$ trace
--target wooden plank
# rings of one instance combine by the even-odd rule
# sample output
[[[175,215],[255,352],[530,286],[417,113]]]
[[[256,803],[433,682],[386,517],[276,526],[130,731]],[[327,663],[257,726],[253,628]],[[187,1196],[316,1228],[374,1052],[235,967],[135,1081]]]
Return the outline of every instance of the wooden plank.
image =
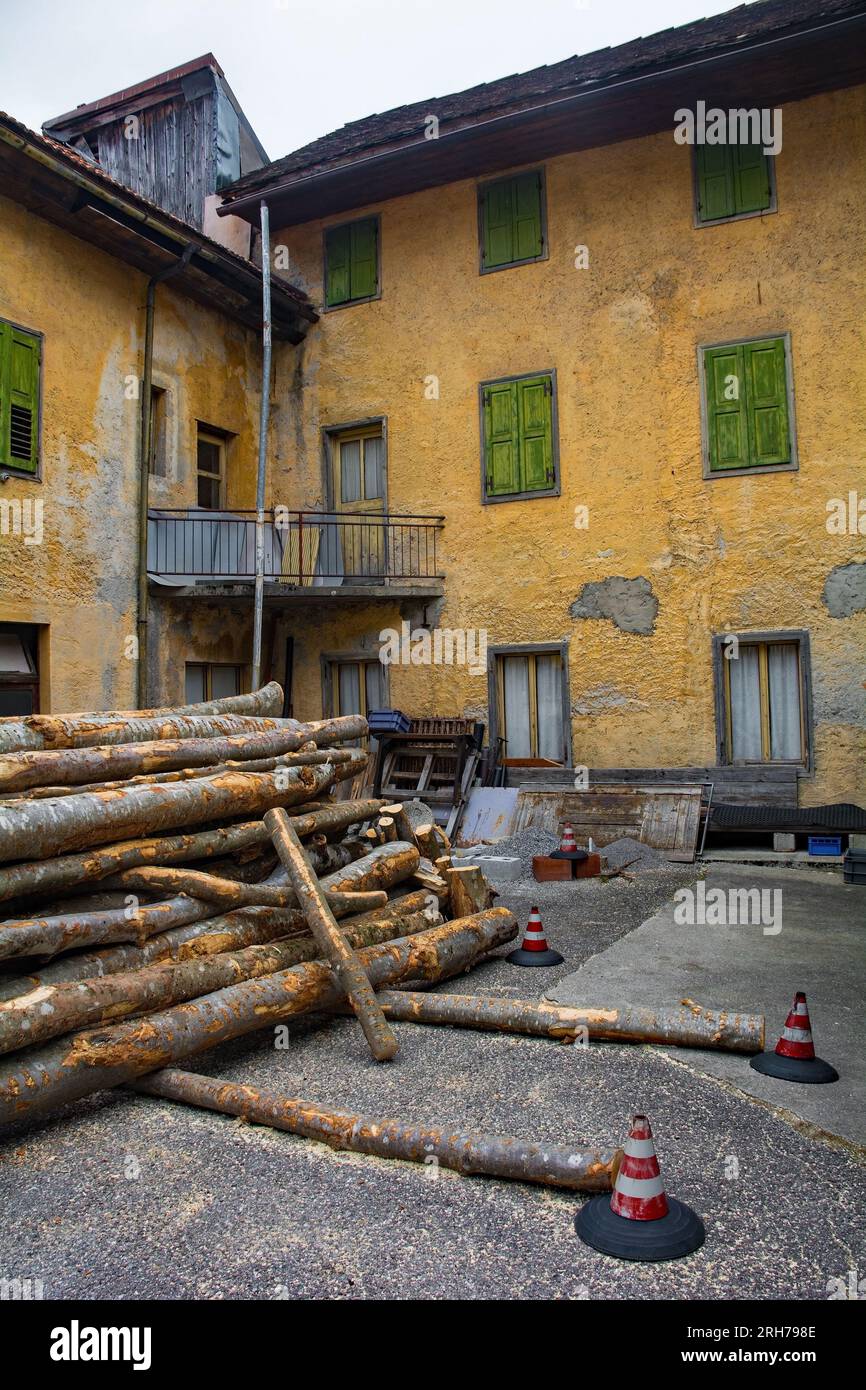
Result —
[[[677,861],[691,862],[694,858],[699,826],[702,786],[640,786],[608,784],[582,792],[555,787],[544,789],[527,787],[520,790],[514,817],[514,830],[518,831],[531,825],[558,834],[563,821],[571,821],[579,846],[591,836],[599,848],[622,836],[638,839]]]

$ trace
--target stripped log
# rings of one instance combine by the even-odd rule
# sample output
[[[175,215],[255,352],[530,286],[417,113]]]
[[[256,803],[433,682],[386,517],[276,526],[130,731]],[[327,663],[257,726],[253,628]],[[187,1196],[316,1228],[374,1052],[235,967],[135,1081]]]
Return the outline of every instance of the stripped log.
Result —
[[[272,1026],[298,1014],[331,1008],[343,1000],[343,992],[328,966],[323,961],[312,961],[261,979],[244,982],[146,1017],[94,1032],[84,1032],[12,1056],[0,1070],[0,1125],[47,1113],[67,1103],[178,1062],[220,1044]],[[359,958],[374,988],[411,979],[434,983],[445,976],[470,968],[482,955],[516,938],[517,919],[503,907],[485,913],[362,950]]]
[[[264,823],[272,837],[274,846],[290,878],[311,931],[326,958],[330,963],[360,1023],[372,1054],[377,1061],[391,1060],[397,1051],[397,1040],[384,1018],[369,981],[353,950],[340,930],[300,841],[284,811],[276,807],[265,814]]]
[[[314,939],[307,937],[251,946],[237,951],[192,957],[184,962],[171,961],[94,980],[39,987],[15,999],[0,1003],[0,1054],[97,1024],[165,1008],[245,980],[262,977],[318,957],[321,951]],[[346,941],[356,949],[429,929],[441,923],[441,915],[429,906],[411,915],[388,913],[371,920],[358,919],[346,927]]]
[[[36,973],[0,980],[0,1000],[12,999],[44,986],[96,978],[141,968],[166,960],[181,961],[264,943],[283,937],[304,935],[313,944],[303,915],[298,909],[246,908],[161,933],[147,940],[143,945],[121,944],[88,953],[78,953],[47,965]],[[353,929],[378,920],[410,920],[434,906],[438,910],[437,899],[421,890],[387,902],[383,907],[350,918],[346,925]],[[299,958],[313,960],[315,953]],[[402,929],[393,935],[404,934]]]
[[[764,1016],[725,1011],[712,1011],[685,999],[678,1006],[656,1010],[628,1005],[616,1005],[604,1008],[581,1008],[490,997],[386,991],[377,995],[386,1017],[401,1021],[438,1024],[547,1037],[572,1044],[579,1036],[601,1041],[661,1044],[746,1053],[757,1053],[764,1049]]]
[[[141,903],[131,893],[126,908],[85,913],[7,921],[0,924],[0,959],[42,955],[52,956],[62,951],[117,942],[143,942],[152,936],[172,928],[212,917],[214,913],[214,902],[194,899],[182,893],[162,902]],[[327,892],[325,896],[330,910],[340,917],[384,905],[387,896],[379,890],[371,892]],[[269,905],[289,908],[296,906],[293,901]],[[253,885],[229,885],[241,893]]]
[[[622,1150],[579,1151],[567,1146],[532,1142],[513,1137],[419,1124],[365,1114],[328,1111],[308,1100],[284,1096],[169,1068],[131,1084],[136,1092],[233,1116],[328,1144],[331,1148],[428,1165],[434,1163],[466,1175],[479,1174],[579,1191],[610,1192],[622,1161]]]
[[[168,864],[225,855],[256,845],[270,844],[270,838],[260,819],[250,822],[187,834],[124,841],[64,858],[33,860],[0,868],[0,903],[21,895],[55,891],[87,881],[103,878],[121,870],[155,863]],[[302,837],[320,830],[326,834],[335,834],[377,813],[382,803],[372,799],[337,803],[310,811],[305,809],[291,819],[297,833]]]
[[[87,721],[95,719],[127,720],[131,718],[168,718],[179,715],[222,715],[229,714],[270,717],[279,716],[283,705],[283,692],[278,683],[272,682],[258,691],[244,695],[226,697],[212,701],[146,710],[74,713],[66,718]],[[30,726],[34,716],[18,717],[0,717],[0,752],[15,751],[28,748],[39,749],[44,748],[43,736]]]
[[[335,769],[329,763],[320,768],[295,768],[266,773],[228,773],[185,783],[157,786],[144,785],[107,793],[83,793],[63,799],[20,803],[16,806],[0,808],[0,862],[31,856],[46,857],[103,843],[124,832],[131,837],[158,830],[263,812],[273,806],[298,804],[315,797],[334,782]]]
[[[483,910],[492,905],[495,894],[478,866],[469,865],[447,868],[443,876],[448,884],[449,892],[449,904],[452,916],[457,917],[468,915]]]

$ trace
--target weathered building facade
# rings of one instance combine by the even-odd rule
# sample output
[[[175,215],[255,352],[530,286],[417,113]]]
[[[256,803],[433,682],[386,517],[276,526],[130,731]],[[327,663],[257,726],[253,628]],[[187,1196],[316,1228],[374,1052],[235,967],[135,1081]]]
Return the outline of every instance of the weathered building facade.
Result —
[[[589,768],[747,767],[787,773],[801,803],[861,799],[866,780],[864,511],[866,434],[866,72],[862,54],[866,6],[853,0],[770,0],[736,13],[356,123],[224,189],[226,222],[257,225],[262,198],[269,203],[274,294],[284,332],[275,349],[268,442],[264,675],[286,682],[289,705],[310,718],[392,704],[413,713],[481,718],[508,758]],[[84,324],[77,363],[52,378],[47,330],[42,435],[58,473],[63,514],[50,545],[1,551],[13,584],[0,589],[0,621],[51,625],[51,706],[134,704],[134,672],[113,655],[135,628],[137,407],[115,385],[141,372],[146,274],[134,274],[77,241],[62,297],[38,268],[5,286],[0,316],[23,326]],[[158,287],[149,541],[151,703],[226,692],[248,680],[259,379],[257,317],[248,298],[236,322],[183,295],[179,281]],[[677,138],[677,113],[699,107],[767,113],[776,126],[714,146]],[[11,205],[4,257],[32,236],[33,214]],[[46,224],[40,233],[59,262],[71,237]],[[33,486],[16,474],[0,498]]]

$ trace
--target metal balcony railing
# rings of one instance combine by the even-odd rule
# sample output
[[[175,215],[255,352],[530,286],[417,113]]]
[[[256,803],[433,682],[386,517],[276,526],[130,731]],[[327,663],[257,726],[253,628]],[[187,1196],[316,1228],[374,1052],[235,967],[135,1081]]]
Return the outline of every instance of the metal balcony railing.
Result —
[[[295,511],[279,508],[265,513],[264,546],[264,574],[267,582],[302,587],[366,584],[442,578],[437,565],[437,539],[444,520],[443,516]],[[157,509],[148,512],[148,573],[177,582],[253,580],[255,576],[255,512],[246,510]]]

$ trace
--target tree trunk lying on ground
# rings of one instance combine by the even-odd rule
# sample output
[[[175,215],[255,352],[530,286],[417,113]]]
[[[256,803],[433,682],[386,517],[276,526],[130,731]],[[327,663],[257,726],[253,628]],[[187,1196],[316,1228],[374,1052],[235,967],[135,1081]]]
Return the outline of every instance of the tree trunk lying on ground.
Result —
[[[188,782],[159,786],[141,785],[125,790],[102,793],[83,793],[54,801],[23,802],[14,807],[0,807],[0,860],[7,861],[29,857],[46,857],[103,843],[124,833],[129,837],[263,811],[277,805],[294,805],[315,798],[335,781],[335,769],[328,763],[320,768],[295,768],[266,773],[230,773]]]
[[[164,1011],[99,1031],[72,1035],[54,1043],[15,1055],[0,1071],[0,1123],[6,1124],[49,1111],[83,1096],[124,1083],[225,1042],[274,1025],[297,1014],[333,1008],[343,997],[334,975],[324,962],[313,961],[261,979],[245,982]],[[408,979],[434,982],[470,967],[483,955],[517,936],[517,919],[503,907],[361,951],[361,962],[374,988]]]
[[[17,999],[33,990],[74,981],[101,978],[112,974],[139,969],[166,960],[181,961],[262,944],[283,937],[305,935],[310,948],[314,946],[301,911],[269,908],[246,908],[157,934],[142,945],[121,944],[89,953],[79,953],[44,966],[38,973],[0,981],[0,1000]],[[422,913],[437,900],[422,890],[391,900],[382,907],[352,918],[346,926],[357,927],[369,922],[387,919],[396,921]],[[316,958],[313,951],[303,959]]]
[[[600,1192],[611,1190],[622,1160],[622,1150],[579,1151],[557,1144],[534,1143],[512,1137],[423,1125],[371,1115],[327,1111],[309,1100],[284,1096],[169,1068],[131,1084],[136,1092],[238,1117],[328,1144],[332,1148],[450,1168],[465,1175],[480,1174],[574,1190]]]
[[[283,866],[288,872],[301,909],[322,954],[328,961],[361,1026],[373,1057],[378,1061],[391,1060],[396,1053],[398,1045],[395,1035],[385,1020],[370,983],[354,951],[341,932],[329,907],[326,896],[310,864],[304,849],[285,812],[277,807],[265,814],[264,821]]]
[[[133,718],[169,718],[179,715],[224,715],[229,714],[270,717],[279,717],[283,704],[283,691],[277,682],[271,682],[259,691],[244,695],[225,697],[211,701],[155,709],[100,712],[80,712],[68,715],[67,719],[87,723],[95,719],[126,720]],[[15,751],[27,748],[40,749],[46,746],[34,722],[39,716],[0,718],[0,752]]]
[[[679,1006],[655,1010],[628,1005],[615,1005],[605,1008],[581,1008],[492,997],[384,991],[377,995],[385,1016],[393,1020],[447,1025],[547,1037],[572,1044],[580,1035],[601,1041],[652,1043],[749,1053],[760,1052],[764,1047],[764,1016],[706,1009],[686,999]]]
[[[183,772],[222,763],[285,757],[284,765],[292,765],[293,760],[286,755],[296,753],[307,744],[315,743],[317,748],[357,737],[361,721],[353,716],[329,722],[324,727],[308,724],[291,729],[220,737],[176,739],[0,754],[0,794],[48,786],[55,782],[65,788],[71,784],[125,781],[138,776],[174,771]]]
[[[123,841],[62,858],[32,860],[0,868],[0,902],[28,894],[50,892],[108,876],[124,869],[149,864],[168,864],[224,855],[259,844],[271,843],[261,819],[241,824],[170,836],[157,836]],[[370,799],[340,802],[297,814],[290,819],[300,837],[319,832],[333,834],[374,816],[382,805],[381,800]]]
[[[194,956],[185,962],[169,961],[99,979],[38,987],[15,999],[0,1004],[0,1054],[39,1043],[76,1030],[136,1014],[148,1013],[247,980],[271,974],[319,957],[322,951],[313,937],[306,937],[251,946],[234,952]],[[428,905],[411,915],[380,909],[380,913],[345,924],[345,939],[354,950],[430,929],[443,921],[437,909]],[[303,923],[302,913],[292,915]]]

